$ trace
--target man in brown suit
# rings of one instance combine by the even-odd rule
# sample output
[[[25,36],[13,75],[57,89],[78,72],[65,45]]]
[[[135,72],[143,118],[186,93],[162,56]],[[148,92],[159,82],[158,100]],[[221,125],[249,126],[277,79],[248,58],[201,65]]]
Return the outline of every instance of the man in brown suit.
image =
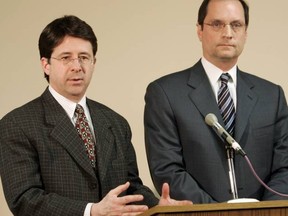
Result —
[[[97,39],[91,27],[85,22],[74,16],[65,16],[49,23],[41,34],[39,40],[39,48],[42,67],[49,86],[41,96],[6,115],[0,122],[0,169],[4,192],[8,205],[14,215],[28,216],[35,215],[48,216],[75,215],[136,215],[157,204],[158,200],[149,188],[143,185],[138,175],[138,171],[134,149],[131,142],[131,133],[129,125],[124,118],[107,107],[95,101],[86,98],[86,90],[90,82],[96,61]],[[89,151],[96,159],[92,164],[87,154],[87,150],[75,127],[77,116],[74,111],[78,105],[82,105],[91,132],[95,151]],[[186,204],[191,202],[173,200],[169,196],[169,186],[164,184],[160,204]]]

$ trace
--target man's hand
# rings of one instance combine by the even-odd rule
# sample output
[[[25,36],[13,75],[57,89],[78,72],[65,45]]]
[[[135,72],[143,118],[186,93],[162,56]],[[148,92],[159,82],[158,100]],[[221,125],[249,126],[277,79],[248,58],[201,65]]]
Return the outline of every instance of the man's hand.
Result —
[[[164,205],[168,206],[166,205],[189,205],[193,204],[192,202],[188,200],[184,200],[180,201],[176,200],[170,198],[170,189],[168,184],[166,183],[164,183],[162,187],[162,193],[159,203],[159,205],[165,206]]]
[[[141,195],[129,195],[121,197],[118,197],[118,195],[127,190],[131,183],[127,182],[126,183],[117,187],[113,189],[98,203],[93,204],[91,210],[91,216],[110,216],[114,215],[133,216],[142,213],[148,209],[149,208],[145,205],[127,205],[127,204],[143,200],[143,196]]]

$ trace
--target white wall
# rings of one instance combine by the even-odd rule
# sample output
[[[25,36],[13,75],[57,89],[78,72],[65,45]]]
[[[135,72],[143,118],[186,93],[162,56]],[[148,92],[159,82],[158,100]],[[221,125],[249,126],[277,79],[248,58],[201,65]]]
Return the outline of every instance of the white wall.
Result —
[[[153,187],[147,165],[144,145],[143,122],[144,97],[145,89],[149,82],[163,75],[192,66],[201,56],[201,47],[196,35],[196,27],[197,13],[201,0],[144,0],[140,1],[130,0],[96,0],[90,1],[86,0],[78,1],[64,0],[58,1],[20,0],[2,1],[0,11],[0,48],[1,81],[0,88],[0,99],[1,103],[0,118],[13,109],[40,95],[44,90],[47,84],[40,66],[37,43],[39,35],[44,27],[54,19],[67,14],[74,14],[83,19],[93,27],[98,38],[99,43],[96,70],[88,92],[89,97],[104,103],[127,118],[130,123],[133,133],[133,141],[138,158],[140,174],[145,184],[153,189]],[[287,37],[288,30],[287,26],[288,14],[286,10],[288,4],[287,0],[269,1],[249,1],[251,9],[250,17],[251,22],[248,32],[248,41],[239,63],[240,68],[247,71],[263,77],[281,85],[288,96],[287,73],[288,64],[287,57],[288,42]],[[2,189],[0,187],[0,216],[7,216],[12,215],[7,208]]]

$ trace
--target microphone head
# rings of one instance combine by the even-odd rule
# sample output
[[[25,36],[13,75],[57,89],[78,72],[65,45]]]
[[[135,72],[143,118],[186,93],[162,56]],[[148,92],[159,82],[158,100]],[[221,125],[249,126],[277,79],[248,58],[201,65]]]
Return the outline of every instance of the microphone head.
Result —
[[[214,114],[210,113],[206,115],[205,120],[206,124],[210,125],[208,126],[213,126],[214,124],[218,122],[218,120],[216,116]]]

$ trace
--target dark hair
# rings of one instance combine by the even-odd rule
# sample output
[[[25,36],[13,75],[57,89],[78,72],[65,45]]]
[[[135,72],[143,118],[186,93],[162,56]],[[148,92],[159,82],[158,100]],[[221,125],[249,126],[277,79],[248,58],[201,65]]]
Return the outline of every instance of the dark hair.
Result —
[[[198,14],[198,24],[202,26],[203,29],[203,23],[205,18],[207,14],[207,11],[208,5],[210,1],[211,0],[203,0],[203,1],[199,9]],[[246,27],[248,27],[249,21],[249,7],[247,3],[246,4],[245,0],[239,0],[242,5],[244,10],[244,14]]]
[[[90,25],[89,25],[84,21],[75,16],[71,15],[66,15],[53,21],[46,26],[39,37],[38,46],[40,54],[40,58],[44,57],[45,58],[50,59],[52,53],[55,47],[57,46],[64,40],[65,36],[70,36],[80,38],[88,41],[92,44],[93,54],[95,57],[98,47],[97,43],[97,39]],[[45,77],[49,83],[49,77],[45,73]]]

